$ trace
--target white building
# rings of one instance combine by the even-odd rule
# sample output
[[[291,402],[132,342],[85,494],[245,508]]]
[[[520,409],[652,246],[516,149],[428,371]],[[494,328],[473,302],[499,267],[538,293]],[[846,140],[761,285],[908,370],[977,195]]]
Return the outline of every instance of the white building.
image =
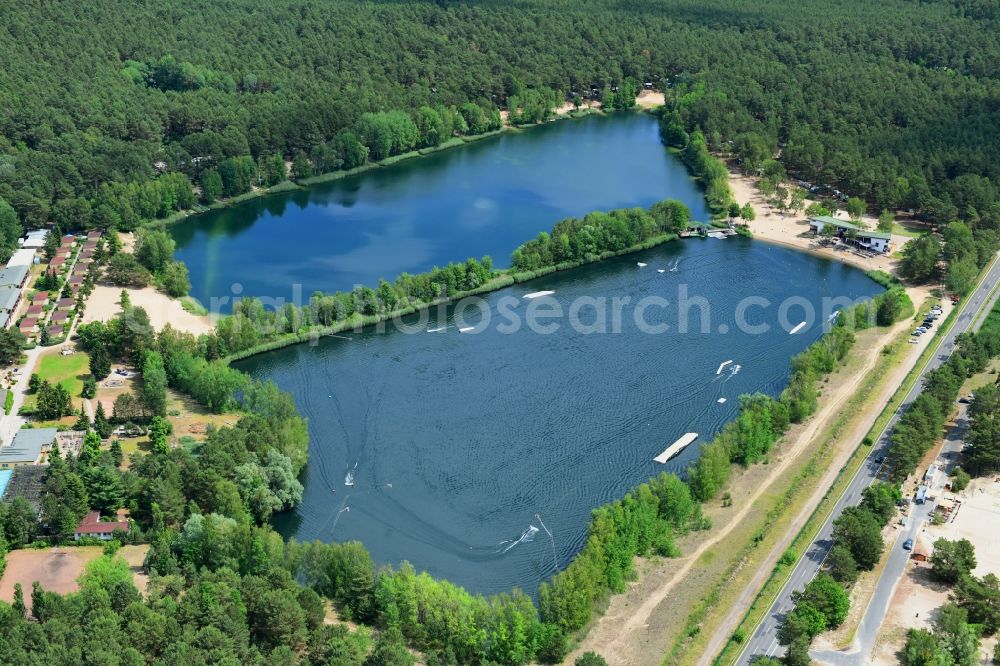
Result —
[[[829,216],[819,216],[810,218],[810,225],[818,236],[828,226],[834,229],[834,236],[848,242],[853,243],[867,250],[884,254],[888,254],[892,249],[891,234],[868,230],[846,221]]]
[[[8,267],[17,266],[30,266],[36,263],[36,250],[33,248],[23,248],[14,252],[7,264]]]
[[[44,247],[45,239],[48,232],[43,229],[28,231],[25,238],[18,240],[21,247],[28,249],[39,249]]]

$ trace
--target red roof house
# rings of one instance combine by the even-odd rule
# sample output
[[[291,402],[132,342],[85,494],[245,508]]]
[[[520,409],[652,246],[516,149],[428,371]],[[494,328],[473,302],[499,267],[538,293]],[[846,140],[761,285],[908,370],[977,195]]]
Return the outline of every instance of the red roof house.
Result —
[[[74,540],[78,540],[82,538],[94,538],[107,541],[112,539],[114,531],[119,530],[127,533],[131,527],[127,521],[114,521],[102,522],[100,518],[100,513],[96,511],[92,511],[87,514],[74,533]]]
[[[37,316],[43,313],[43,304],[32,304],[27,309],[26,314],[30,316]]]
[[[67,321],[69,317],[69,311],[60,310],[53,313],[51,317],[51,323],[61,323]]]
[[[62,298],[57,301],[56,306],[57,310],[70,310],[74,307],[75,301],[71,298]]]

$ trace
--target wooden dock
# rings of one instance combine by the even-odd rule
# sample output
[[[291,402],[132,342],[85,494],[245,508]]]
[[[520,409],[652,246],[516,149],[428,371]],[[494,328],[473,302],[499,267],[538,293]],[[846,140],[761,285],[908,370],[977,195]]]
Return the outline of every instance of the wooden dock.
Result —
[[[688,432],[672,444],[660,454],[654,458],[655,462],[663,464],[676,455],[692,443],[698,438],[698,433],[692,433]]]

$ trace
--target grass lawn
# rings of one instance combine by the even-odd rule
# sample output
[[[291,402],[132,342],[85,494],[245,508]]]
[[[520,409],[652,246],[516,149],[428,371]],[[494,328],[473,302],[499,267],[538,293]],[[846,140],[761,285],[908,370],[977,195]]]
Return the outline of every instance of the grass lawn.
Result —
[[[984,372],[978,373],[967,379],[960,390],[960,395],[963,396],[980,388],[987,385],[996,383],[1000,372],[1000,359],[994,359],[989,364]]]
[[[910,237],[919,237],[928,231],[927,227],[910,222],[903,224],[896,222],[893,225],[892,233]]]
[[[238,414],[231,413],[213,414],[189,397],[172,390],[168,390],[167,411],[168,419],[173,427],[172,444],[182,444],[189,443],[193,440],[199,442],[204,440],[209,426],[221,427],[228,425],[234,425],[239,418]],[[185,436],[189,439],[182,441]]]
[[[60,384],[67,390],[73,402],[74,408],[78,408],[84,379],[90,375],[89,368],[89,358],[86,353],[78,352],[65,356],[61,355],[58,349],[54,350],[41,356],[36,371],[40,379],[47,380],[52,384]],[[36,399],[32,393],[25,397],[25,406],[34,408]]]
[[[82,352],[75,352],[69,355],[63,355],[57,351],[41,356],[37,372],[40,379],[47,380],[53,384],[59,383],[69,392],[71,396],[76,397],[81,393],[84,379],[90,375],[89,368],[89,358],[87,354]]]

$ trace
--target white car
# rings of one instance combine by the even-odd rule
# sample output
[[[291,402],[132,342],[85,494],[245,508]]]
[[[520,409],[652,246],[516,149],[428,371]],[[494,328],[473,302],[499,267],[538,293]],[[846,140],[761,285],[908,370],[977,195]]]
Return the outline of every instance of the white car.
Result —
[[[909,339],[909,343],[912,344],[916,344],[920,341],[915,337],[912,337]]]

